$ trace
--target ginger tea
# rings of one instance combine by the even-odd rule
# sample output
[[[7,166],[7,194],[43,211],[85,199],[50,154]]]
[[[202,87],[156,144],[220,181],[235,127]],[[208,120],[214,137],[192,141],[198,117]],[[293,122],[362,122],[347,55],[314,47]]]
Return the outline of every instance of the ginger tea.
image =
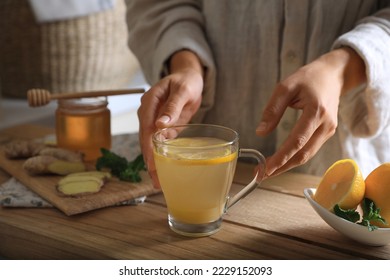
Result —
[[[224,212],[228,194],[232,181],[237,159],[237,151],[230,146],[222,145],[227,142],[220,139],[209,137],[194,137],[190,138],[180,138],[168,140],[164,149],[158,151],[155,149],[154,153],[155,162],[158,176],[166,201],[169,213],[177,222],[195,224],[203,224],[212,222],[218,220]],[[188,147],[193,147],[195,151],[189,151]],[[211,150],[206,147],[213,147]]]
[[[193,237],[209,236],[221,229],[223,217],[226,211],[247,195],[256,189],[265,174],[265,158],[259,151],[252,149],[239,148],[239,133],[229,128],[211,124],[186,124],[169,127],[156,131],[153,135],[154,160],[158,178],[167,204],[168,214],[168,223],[171,230],[181,235]],[[257,168],[252,180],[241,188],[239,192],[230,197],[230,188],[233,178],[237,160],[239,158],[251,158],[257,160]]]
[[[107,103],[106,99],[92,98],[86,98],[82,99],[72,99],[59,101],[56,113],[56,134],[58,146],[65,148],[82,152],[86,161],[92,161],[97,159],[100,155],[100,148],[111,149],[111,143],[110,111],[107,107]]]

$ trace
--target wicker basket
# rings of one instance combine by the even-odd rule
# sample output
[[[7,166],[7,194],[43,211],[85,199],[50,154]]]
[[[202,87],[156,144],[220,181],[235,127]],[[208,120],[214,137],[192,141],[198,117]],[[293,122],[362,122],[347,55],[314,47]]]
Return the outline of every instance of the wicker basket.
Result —
[[[127,85],[138,66],[138,62],[130,51],[127,44],[128,36],[126,20],[126,6],[123,0],[117,0],[114,9],[74,19],[40,24],[36,22],[32,11],[27,0],[0,0],[0,83],[3,96],[10,97],[25,98],[27,90],[34,87],[45,88],[53,92],[66,92],[120,88]]]

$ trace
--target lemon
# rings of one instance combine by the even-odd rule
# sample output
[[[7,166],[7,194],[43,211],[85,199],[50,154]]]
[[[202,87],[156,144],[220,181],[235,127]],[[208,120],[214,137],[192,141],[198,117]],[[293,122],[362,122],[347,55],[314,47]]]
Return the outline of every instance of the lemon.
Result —
[[[333,211],[334,206],[338,204],[341,209],[356,209],[364,197],[365,191],[365,182],[361,172],[356,162],[351,159],[344,159],[335,162],[332,166],[330,166],[323,176],[317,188],[313,199],[322,206],[330,211]]]
[[[213,165],[232,161],[236,158],[238,154],[234,147],[226,144],[226,142],[220,139],[208,137],[194,137],[192,138],[180,138],[169,140],[167,142],[163,152],[155,153],[155,157],[164,156],[166,161],[168,160],[174,160],[183,165]]]
[[[372,222],[372,224],[381,227],[390,227],[390,163],[384,163],[379,166],[370,173],[366,178],[365,182],[366,188],[365,197],[371,199],[375,204],[377,208],[380,208],[380,213],[381,217],[385,219],[387,223],[387,225],[380,222]]]

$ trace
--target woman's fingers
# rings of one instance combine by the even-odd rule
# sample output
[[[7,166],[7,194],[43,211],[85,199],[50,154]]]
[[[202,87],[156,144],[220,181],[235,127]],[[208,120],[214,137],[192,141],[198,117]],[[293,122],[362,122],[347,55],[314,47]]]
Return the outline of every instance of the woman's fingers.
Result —
[[[160,90],[157,88],[152,88],[144,94],[141,99],[141,104],[137,112],[139,120],[139,141],[146,166],[155,187],[158,187],[159,185],[157,178],[158,177],[152,174],[156,174],[156,169],[154,164],[153,155],[153,151],[152,134],[156,131],[155,122],[161,101],[162,94],[158,92]]]
[[[302,132],[311,136],[305,136],[301,137],[309,140],[302,140],[302,142],[293,140],[291,146],[290,144],[291,138],[296,137],[292,135],[285,141],[280,150],[279,150],[273,155],[267,159],[267,177],[274,176],[281,173],[289,170],[295,167],[303,164],[310,160],[318,151],[327,140],[333,135],[335,130],[335,126],[330,124],[322,124],[312,133],[309,131]],[[287,152],[288,156],[283,152],[291,148],[288,147],[294,147],[294,144],[296,148],[294,152]]]
[[[335,132],[337,125],[337,118],[339,98],[341,91],[341,85],[335,82],[331,83],[331,81],[337,81],[333,72],[325,67],[323,63],[313,63],[301,68],[283,81],[277,86],[271,97],[269,102],[266,107],[261,121],[255,132],[261,136],[265,135],[276,128],[282,117],[288,107],[301,111],[301,115],[288,136],[283,143],[274,154],[267,159],[267,176],[271,176],[303,164],[313,157],[320,148]]]
[[[260,122],[256,130],[256,135],[263,136],[275,129],[287,108],[291,102],[292,97],[291,97],[294,93],[294,91],[287,88],[283,85],[279,84],[275,89],[268,102],[265,108]]]
[[[203,87],[203,81],[201,76],[196,76],[196,72],[184,71],[166,77],[160,81],[142,96],[141,101],[141,105],[138,111],[138,116],[140,125],[139,130],[139,136],[142,153],[149,172],[155,186],[159,187],[153,156],[153,146],[152,137],[155,132],[159,129],[178,124],[184,124],[189,122],[192,117],[200,107]]]

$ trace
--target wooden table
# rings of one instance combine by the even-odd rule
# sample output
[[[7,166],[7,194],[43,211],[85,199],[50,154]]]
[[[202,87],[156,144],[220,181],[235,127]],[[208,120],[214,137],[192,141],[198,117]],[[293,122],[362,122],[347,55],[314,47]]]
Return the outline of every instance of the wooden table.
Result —
[[[261,187],[241,201],[226,214],[222,229],[217,233],[209,237],[199,238],[188,238],[177,235],[169,229],[167,222],[167,213],[163,196],[157,195],[148,198],[146,202],[137,206],[123,206],[101,209],[70,217],[55,209],[0,208],[0,256],[11,259],[390,259],[390,246],[376,247],[365,246],[348,239],[331,228],[317,215],[303,196],[304,187],[315,186],[319,181],[319,177],[292,173],[287,173],[263,182]],[[0,144],[2,139],[18,137],[32,138],[53,132],[50,128],[27,125],[0,131]],[[252,172],[252,166],[239,164],[232,189],[237,189],[250,179]],[[8,178],[8,175],[0,171],[0,183]]]

